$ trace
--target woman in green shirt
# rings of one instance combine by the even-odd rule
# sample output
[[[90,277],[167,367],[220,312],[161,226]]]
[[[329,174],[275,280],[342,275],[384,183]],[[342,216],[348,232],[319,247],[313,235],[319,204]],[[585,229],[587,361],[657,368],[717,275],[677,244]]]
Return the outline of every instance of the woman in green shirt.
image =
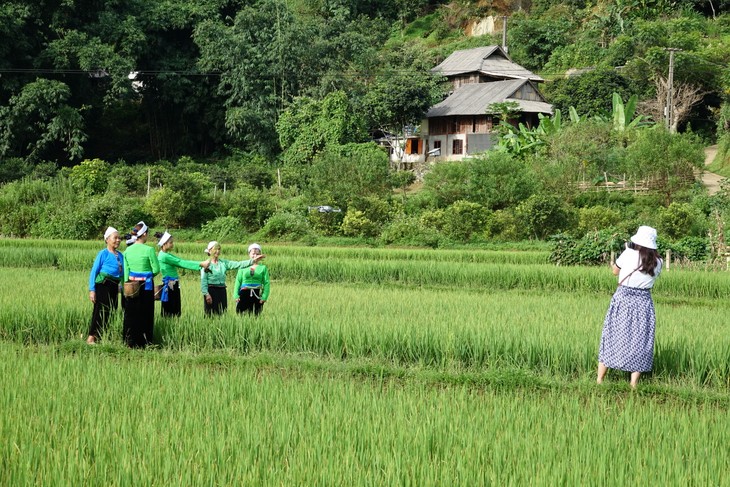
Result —
[[[220,259],[221,247],[219,243],[215,241],[211,241],[208,245],[205,251],[210,257],[210,264],[207,270],[201,270],[201,288],[204,299],[204,311],[206,316],[211,316],[214,314],[222,314],[227,308],[226,277],[226,272],[235,269],[248,268],[266,256],[260,254],[251,259],[242,261],[231,261],[224,259]]]
[[[172,235],[167,232],[161,233],[157,232],[154,236],[159,239],[157,244],[160,250],[157,256],[159,263],[162,276],[162,285],[161,294],[159,298],[161,302],[161,315],[164,317],[179,317],[181,314],[181,297],[180,293],[178,268],[192,270],[207,269],[211,260],[199,261],[183,260],[171,253],[174,247],[174,241]]]
[[[266,265],[262,264],[255,264],[247,269],[238,269],[234,291],[234,297],[236,301],[236,312],[239,314],[253,312],[256,316],[260,314],[265,303],[268,298],[270,290],[270,283],[268,270]],[[252,260],[255,256],[262,254],[261,246],[255,242],[248,247],[249,256]]]
[[[132,230],[132,238],[136,241],[123,253],[124,263],[124,283],[137,282],[140,287],[139,291],[133,296],[126,295],[124,314],[123,330],[125,342],[131,347],[140,348],[147,346],[153,340],[154,314],[154,276],[160,272],[160,266],[154,248],[146,244],[148,233],[148,226],[143,222],[139,222]]]

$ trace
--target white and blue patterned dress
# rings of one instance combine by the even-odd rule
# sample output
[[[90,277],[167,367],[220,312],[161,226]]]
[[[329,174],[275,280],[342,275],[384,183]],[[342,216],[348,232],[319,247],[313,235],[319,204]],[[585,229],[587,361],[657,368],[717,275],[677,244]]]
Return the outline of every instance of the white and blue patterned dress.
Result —
[[[635,269],[639,266],[638,251],[626,249],[616,261],[616,265],[622,269],[619,279],[623,281],[612,297],[605,319],[599,349],[599,361],[609,368],[631,372],[647,372],[652,370],[655,333],[655,311],[651,293],[654,281],[661,271],[661,260],[657,266],[654,276],[648,276]]]

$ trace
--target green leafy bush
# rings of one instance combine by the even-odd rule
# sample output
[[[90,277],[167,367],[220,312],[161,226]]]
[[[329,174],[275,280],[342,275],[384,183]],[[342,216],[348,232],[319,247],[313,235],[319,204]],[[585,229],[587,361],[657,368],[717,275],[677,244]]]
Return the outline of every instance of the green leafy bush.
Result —
[[[539,239],[545,239],[549,236],[570,227],[572,216],[569,210],[561,199],[553,195],[535,194],[516,207],[515,214],[518,220],[524,227],[525,233],[530,236]]]
[[[673,243],[665,243],[664,248],[672,251],[672,259],[686,259],[692,261],[702,261],[707,259],[710,254],[710,246],[708,237],[687,236]]]
[[[30,235],[32,227],[41,219],[46,205],[57,185],[50,181],[30,179],[25,179],[5,184],[0,189],[0,235],[11,237],[26,237]]]
[[[220,202],[222,211],[229,216],[237,217],[240,226],[251,233],[259,230],[263,226],[265,221],[274,213],[275,209],[274,203],[271,197],[266,191],[245,184],[237,187],[232,191],[227,192]]]
[[[0,159],[0,183],[4,183],[21,179],[29,174],[32,170],[32,165],[23,158],[12,157],[10,158],[6,158]]]
[[[291,212],[279,212],[272,215],[266,222],[264,226],[259,233],[263,238],[297,240],[301,239],[312,233],[311,227],[307,219],[300,214]]]
[[[326,212],[310,211],[307,216],[308,224],[318,233],[327,236],[334,236],[341,235],[343,221],[345,213],[341,212]]]
[[[107,188],[109,178],[110,166],[105,160],[98,159],[85,160],[70,169],[69,179],[74,187],[79,191],[90,195],[103,193]]]
[[[417,217],[404,216],[391,222],[383,228],[380,239],[383,244],[394,244],[407,245],[426,246],[434,248],[438,247],[443,237],[440,236],[438,231],[434,228],[423,225]]]
[[[190,204],[183,195],[167,187],[154,190],[146,200],[144,204],[144,208],[152,217],[152,224],[163,226],[170,228],[178,228],[182,226],[187,216],[187,212]]]
[[[253,153],[242,153],[234,150],[234,155],[227,160],[226,174],[234,180],[236,187],[240,184],[244,184],[250,186],[260,189],[269,188],[276,182],[275,172],[266,158],[259,154]]]
[[[558,265],[597,265],[609,263],[612,250],[617,254],[622,250],[622,245],[626,239],[626,235],[616,228],[609,228],[598,231],[592,231],[579,238],[563,233],[553,235],[550,240],[553,246],[549,260]]]
[[[244,239],[245,233],[239,219],[233,216],[221,216],[204,224],[201,228],[200,232],[204,239],[222,241],[239,241]]]
[[[513,208],[498,210],[487,217],[485,224],[485,237],[503,241],[516,241],[521,240],[527,237],[525,226],[519,222],[517,217]]]
[[[591,231],[596,231],[611,227],[617,226],[621,221],[621,214],[616,210],[598,205],[586,208],[580,208],[578,211],[578,226],[575,233],[577,235],[584,235]]]
[[[535,173],[528,165],[507,153],[494,151],[483,156],[469,159],[464,161],[444,162],[437,164],[424,178],[424,192],[429,194],[441,209],[461,200],[477,203],[489,209],[501,209],[515,205],[529,197],[539,186]]]
[[[659,232],[671,239],[678,239],[689,236],[696,237],[705,235],[708,228],[707,219],[696,207],[688,203],[683,203],[673,202],[667,208],[663,209],[659,212],[658,227]]]
[[[347,236],[360,237],[375,237],[378,232],[378,225],[368,218],[363,211],[351,208],[347,212],[342,223],[342,233]]]
[[[473,235],[483,234],[489,211],[479,204],[461,200],[454,203],[444,210],[444,222],[442,226],[443,233],[449,238],[456,241],[466,242],[471,239]]]

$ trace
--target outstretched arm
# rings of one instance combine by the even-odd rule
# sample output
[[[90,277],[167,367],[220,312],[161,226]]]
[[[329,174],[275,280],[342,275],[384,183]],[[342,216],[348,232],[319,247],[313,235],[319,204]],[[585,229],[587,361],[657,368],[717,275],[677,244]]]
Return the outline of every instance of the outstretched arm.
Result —
[[[262,275],[262,292],[260,301],[263,302],[267,301],[270,291],[270,282],[268,268],[264,266],[265,268]]]

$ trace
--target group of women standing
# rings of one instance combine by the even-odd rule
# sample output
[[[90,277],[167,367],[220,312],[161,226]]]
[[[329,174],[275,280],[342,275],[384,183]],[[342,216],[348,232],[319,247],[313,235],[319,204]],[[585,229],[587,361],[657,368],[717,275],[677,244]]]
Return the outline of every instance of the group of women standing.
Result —
[[[267,267],[258,262],[265,257],[257,243],[249,247],[249,260],[231,261],[220,258],[220,243],[210,242],[205,251],[211,257],[203,261],[183,260],[171,253],[174,247],[173,236],[167,232],[155,234],[160,250],[157,255],[154,248],[146,244],[150,230],[144,222],[139,222],[132,230],[127,242],[128,247],[123,253],[119,251],[121,236],[113,226],[106,229],[104,236],[106,247],[98,253],[91,270],[89,281],[89,296],[94,305],[87,342],[94,345],[106,327],[112,314],[118,307],[119,290],[124,289],[122,300],[124,310],[123,327],[123,339],[132,348],[146,347],[153,340],[154,324],[154,302],[157,297],[161,302],[161,313],[163,317],[176,317],[181,315],[181,303],[178,268],[200,271],[205,315],[223,314],[227,307],[225,278],[227,270],[236,269],[248,275],[237,281],[236,297],[243,289],[258,297],[258,301],[255,305],[247,303],[239,312],[252,311],[259,314],[269,294],[269,279]],[[162,284],[155,287],[154,278],[161,273]]]
[[[160,250],[159,254],[146,244],[149,230],[145,222],[139,222],[132,230],[127,249],[123,254],[119,251],[121,237],[116,229],[109,227],[103,236],[107,247],[98,253],[92,267],[89,280],[89,296],[94,305],[87,343],[95,343],[108,322],[111,314],[118,306],[118,291],[122,282],[125,290],[123,336],[129,347],[143,347],[149,344],[153,337],[155,292],[154,277],[162,272],[161,300],[163,316],[173,317],[181,315],[181,306],[178,268],[200,271],[205,316],[221,315],[227,308],[226,273],[231,270],[238,270],[234,292],[237,313],[260,313],[269,295],[269,275],[267,267],[258,262],[265,257],[259,244],[251,244],[248,248],[249,260],[233,261],[221,258],[221,244],[212,240],[204,250],[210,259],[200,262],[181,259],[171,253],[174,247],[173,237],[169,233],[157,234]],[[631,238],[624,251],[612,265],[614,275],[619,277],[619,285],[611,300],[605,319],[600,343],[597,382],[602,384],[609,368],[631,372],[631,386],[636,387],[641,373],[652,370],[655,329],[655,311],[650,291],[663,266],[657,250],[657,231],[651,227],[641,226]]]

